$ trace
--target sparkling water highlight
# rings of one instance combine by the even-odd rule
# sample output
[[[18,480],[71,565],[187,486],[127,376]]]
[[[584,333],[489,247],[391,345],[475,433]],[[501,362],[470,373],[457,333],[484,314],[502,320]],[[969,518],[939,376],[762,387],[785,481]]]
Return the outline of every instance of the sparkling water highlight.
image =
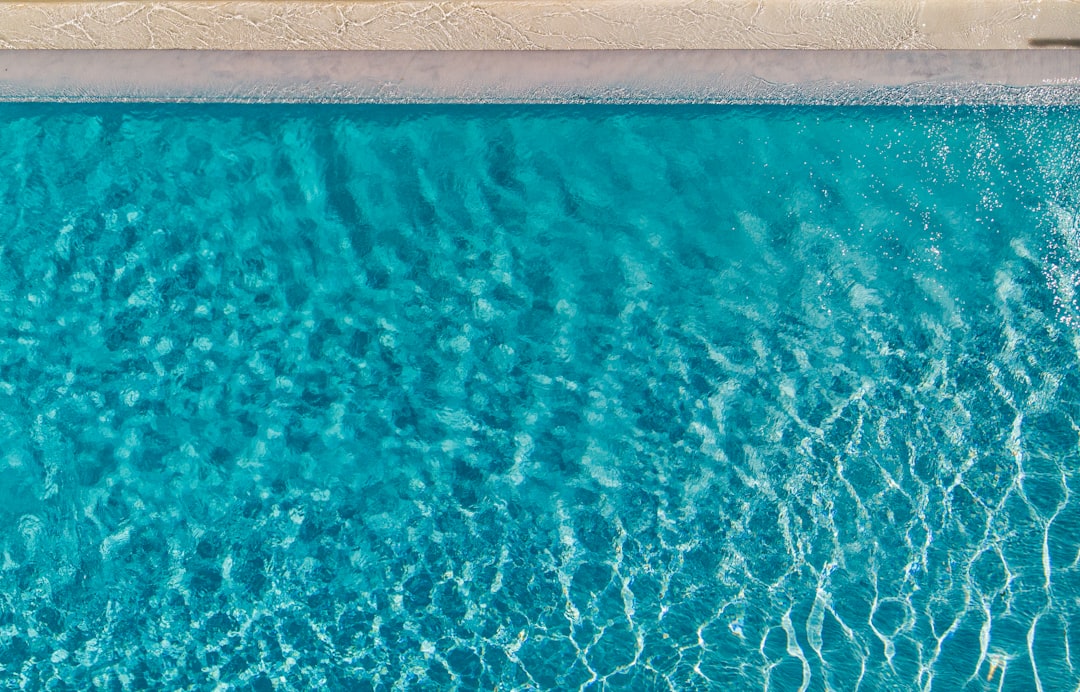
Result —
[[[503,690],[1077,690],[1080,680],[1080,115],[1076,109],[833,109],[694,107],[433,107],[10,105],[0,106],[0,684],[4,689]]]

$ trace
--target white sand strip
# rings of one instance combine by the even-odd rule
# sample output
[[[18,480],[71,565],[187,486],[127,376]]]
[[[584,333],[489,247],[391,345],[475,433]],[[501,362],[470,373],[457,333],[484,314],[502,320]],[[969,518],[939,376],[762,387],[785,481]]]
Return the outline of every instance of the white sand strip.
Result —
[[[1017,49],[1080,45],[1080,2],[1076,0],[359,0],[247,0],[83,1],[49,0],[33,2],[0,1],[0,48],[57,49],[434,50],[636,49]]]

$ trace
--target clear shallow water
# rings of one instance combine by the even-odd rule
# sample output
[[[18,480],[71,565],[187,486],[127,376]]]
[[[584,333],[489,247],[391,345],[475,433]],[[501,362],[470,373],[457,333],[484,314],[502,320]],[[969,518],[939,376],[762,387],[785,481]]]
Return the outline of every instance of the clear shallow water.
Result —
[[[7,106],[0,113],[0,679],[10,689],[165,688],[338,689],[543,688],[1073,690],[1080,684],[1080,378],[1080,115],[1076,110],[429,108]]]

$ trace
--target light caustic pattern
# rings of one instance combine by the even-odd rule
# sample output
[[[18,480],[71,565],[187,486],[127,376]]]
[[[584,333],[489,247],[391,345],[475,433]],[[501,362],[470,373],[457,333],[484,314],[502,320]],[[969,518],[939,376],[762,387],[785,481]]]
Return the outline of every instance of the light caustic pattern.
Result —
[[[9,688],[378,689],[477,689],[1075,690],[1080,682],[1080,373],[1080,113],[1016,109],[435,108],[3,106],[0,148],[0,677]]]

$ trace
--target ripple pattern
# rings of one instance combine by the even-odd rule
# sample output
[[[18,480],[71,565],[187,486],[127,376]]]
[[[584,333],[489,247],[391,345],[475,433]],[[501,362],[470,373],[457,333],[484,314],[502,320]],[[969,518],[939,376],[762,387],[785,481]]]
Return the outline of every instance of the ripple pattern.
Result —
[[[9,689],[475,689],[1076,690],[1080,684],[1080,120],[1077,109],[504,108],[2,105],[0,145],[0,681]]]

